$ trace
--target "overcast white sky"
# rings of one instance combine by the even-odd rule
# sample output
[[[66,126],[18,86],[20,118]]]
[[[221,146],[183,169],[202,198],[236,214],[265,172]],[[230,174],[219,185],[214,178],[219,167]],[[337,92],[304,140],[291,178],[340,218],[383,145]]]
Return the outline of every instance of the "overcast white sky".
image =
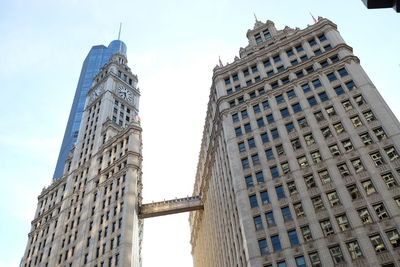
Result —
[[[121,39],[127,44],[129,65],[138,76],[141,93],[140,114],[142,119],[144,150],[144,202],[185,196],[191,194],[194,180],[213,68],[218,62],[218,55],[224,62],[232,62],[240,47],[247,46],[246,31],[254,25],[254,12],[260,21],[273,20],[279,29],[286,26],[303,28],[312,23],[310,13],[328,18],[337,24],[344,38],[354,50],[370,77],[395,113],[400,116],[399,94],[400,74],[399,37],[400,15],[391,10],[367,10],[360,0],[351,1],[345,0],[327,1],[313,0],[291,1],[254,0],[244,1],[233,0],[173,1],[35,0],[4,0],[0,7],[0,50],[2,54],[0,62],[1,95],[0,100],[0,266],[17,266],[26,246],[27,236],[37,203],[37,197],[43,187],[50,183],[83,61],[92,45],[102,44],[107,45],[117,37],[119,22],[123,23]],[[164,266],[185,267],[192,266],[188,213],[145,220],[143,267]]]

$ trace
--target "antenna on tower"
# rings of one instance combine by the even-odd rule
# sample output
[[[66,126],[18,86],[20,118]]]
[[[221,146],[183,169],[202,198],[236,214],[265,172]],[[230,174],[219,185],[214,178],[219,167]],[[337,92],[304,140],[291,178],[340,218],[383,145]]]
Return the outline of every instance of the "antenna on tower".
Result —
[[[255,12],[253,12],[254,16],[256,22],[258,22],[258,20],[256,16]]]
[[[119,31],[118,36],[118,40],[120,40],[121,29],[122,27],[122,23],[120,23]]]

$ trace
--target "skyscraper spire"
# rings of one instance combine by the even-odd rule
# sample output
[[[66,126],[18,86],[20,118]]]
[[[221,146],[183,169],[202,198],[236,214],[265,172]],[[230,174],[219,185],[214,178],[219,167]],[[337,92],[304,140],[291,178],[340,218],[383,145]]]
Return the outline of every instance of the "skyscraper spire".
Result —
[[[118,40],[120,40],[121,29],[122,27],[122,23],[120,23],[119,31],[118,36]]]

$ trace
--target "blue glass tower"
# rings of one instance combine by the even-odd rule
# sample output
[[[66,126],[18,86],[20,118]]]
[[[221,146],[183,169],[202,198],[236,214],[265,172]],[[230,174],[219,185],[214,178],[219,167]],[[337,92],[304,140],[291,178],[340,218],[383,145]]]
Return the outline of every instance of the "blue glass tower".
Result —
[[[79,79],[69,117],[62,143],[53,177],[53,179],[61,178],[63,173],[65,162],[77,139],[85,103],[87,93],[92,84],[92,81],[94,77],[105,64],[108,63],[110,57],[119,51],[121,53],[126,56],[127,47],[121,40],[113,40],[108,47],[101,45],[93,46],[84,61]]]

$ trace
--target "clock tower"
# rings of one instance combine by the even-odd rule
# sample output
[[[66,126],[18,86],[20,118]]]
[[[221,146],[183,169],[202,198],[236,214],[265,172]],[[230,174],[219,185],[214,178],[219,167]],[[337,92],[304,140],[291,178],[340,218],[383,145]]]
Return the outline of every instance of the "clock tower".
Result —
[[[141,249],[143,225],[138,215],[142,197],[141,167],[142,163],[142,144],[140,123],[137,119],[140,93],[137,85],[138,79],[127,65],[127,58],[121,53],[112,55],[109,61],[94,78],[92,87],[87,94],[84,112],[77,141],[66,162],[61,179],[53,180],[51,185],[43,189],[38,198],[38,205],[29,236],[28,244],[20,266],[128,266],[141,267]]]

